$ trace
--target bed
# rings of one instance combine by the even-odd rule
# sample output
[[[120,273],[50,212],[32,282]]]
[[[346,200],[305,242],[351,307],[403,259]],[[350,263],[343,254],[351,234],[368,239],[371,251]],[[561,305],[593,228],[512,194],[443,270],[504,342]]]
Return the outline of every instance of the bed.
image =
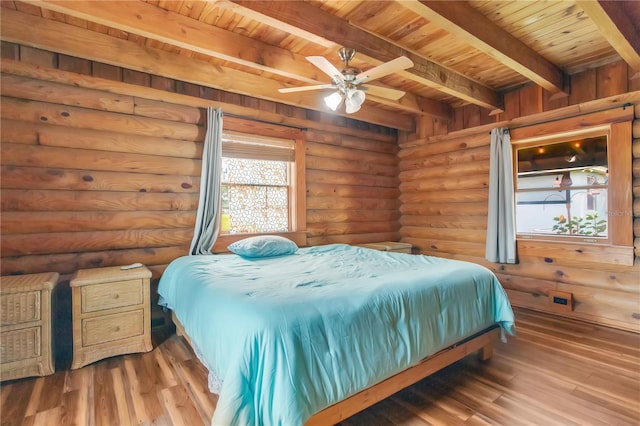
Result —
[[[485,357],[489,356],[493,341],[499,333],[513,333],[514,317],[504,290],[490,270],[476,264],[426,256],[386,252],[341,244],[296,249],[282,256],[252,257],[234,255],[187,256],[176,259],[167,268],[159,283],[160,303],[171,310],[179,332],[185,334],[198,357],[209,371],[209,388],[219,395],[212,425],[275,425],[332,424],[380,400],[476,350],[482,350]]]

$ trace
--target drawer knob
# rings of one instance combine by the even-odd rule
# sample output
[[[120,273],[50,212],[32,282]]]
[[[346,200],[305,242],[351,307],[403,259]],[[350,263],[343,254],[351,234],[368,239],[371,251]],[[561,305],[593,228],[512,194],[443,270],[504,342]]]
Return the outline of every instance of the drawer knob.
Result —
[[[120,327],[118,326],[116,326],[114,331],[116,332],[120,331]]]
[[[119,294],[116,294],[112,297],[115,299],[119,299]]]

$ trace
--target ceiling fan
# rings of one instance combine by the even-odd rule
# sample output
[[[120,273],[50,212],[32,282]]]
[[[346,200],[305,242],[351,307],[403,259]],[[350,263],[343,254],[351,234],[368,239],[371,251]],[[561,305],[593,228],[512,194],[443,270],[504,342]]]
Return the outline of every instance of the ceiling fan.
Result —
[[[368,70],[364,71],[349,65],[355,54],[355,49],[347,48],[341,48],[338,55],[344,64],[343,70],[339,70],[323,56],[309,56],[305,58],[331,78],[331,84],[313,85],[278,89],[282,93],[288,93],[313,90],[328,89],[337,89],[334,93],[324,98],[326,105],[331,109],[335,112],[344,99],[346,113],[350,114],[358,111],[365,99],[365,91],[375,96],[396,100],[402,97],[406,92],[379,86],[360,86],[360,84],[412,67],[413,63],[409,58],[402,56]]]

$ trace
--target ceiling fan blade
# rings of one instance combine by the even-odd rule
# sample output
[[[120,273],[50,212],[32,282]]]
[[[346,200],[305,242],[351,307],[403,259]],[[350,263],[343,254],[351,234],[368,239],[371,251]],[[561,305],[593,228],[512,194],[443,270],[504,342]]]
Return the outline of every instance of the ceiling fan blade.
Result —
[[[357,84],[366,81],[370,81],[414,66],[413,62],[409,58],[402,56],[391,61],[384,63],[369,70],[364,71],[357,75],[354,84]]]
[[[369,94],[373,96],[381,97],[392,100],[397,100],[404,96],[405,92],[403,91],[390,88],[372,85],[367,86],[360,86],[361,89],[366,91]]]
[[[344,77],[340,71],[330,62],[324,57],[320,56],[309,56],[305,58],[333,79],[336,78],[340,80],[340,81],[344,81]]]
[[[289,93],[305,91],[325,89],[333,89],[337,86],[335,86],[331,84],[324,84],[320,85],[316,85],[296,87],[284,88],[277,89],[281,93]]]

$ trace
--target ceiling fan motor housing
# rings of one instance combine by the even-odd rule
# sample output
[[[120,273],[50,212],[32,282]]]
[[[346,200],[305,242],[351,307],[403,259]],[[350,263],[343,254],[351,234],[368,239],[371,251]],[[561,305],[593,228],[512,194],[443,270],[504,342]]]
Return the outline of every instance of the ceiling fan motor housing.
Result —
[[[338,53],[340,58],[344,63],[344,67],[341,71],[344,77],[344,80],[348,82],[355,80],[357,75],[361,73],[360,69],[350,66],[349,63],[353,58],[355,56],[356,50],[351,48],[346,48],[342,47]]]

